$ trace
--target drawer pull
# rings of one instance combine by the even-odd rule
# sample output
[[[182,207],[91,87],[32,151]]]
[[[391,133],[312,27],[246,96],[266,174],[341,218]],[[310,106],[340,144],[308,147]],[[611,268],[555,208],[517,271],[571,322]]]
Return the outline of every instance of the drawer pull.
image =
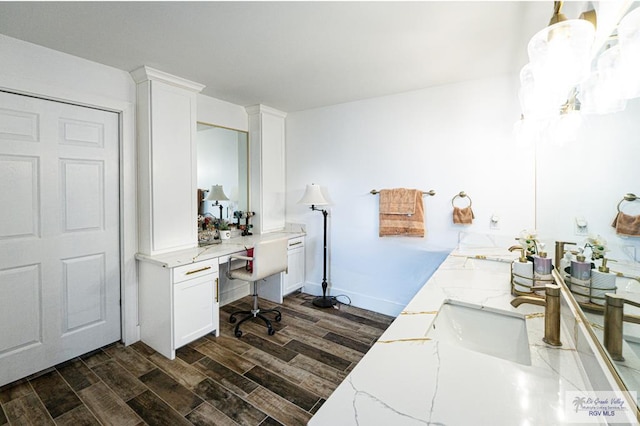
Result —
[[[211,266],[208,266],[198,269],[186,272],[185,275],[189,275],[200,272],[208,270],[212,268]]]
[[[302,244],[302,241],[300,241],[293,243],[289,244],[289,248],[290,247],[297,245]]]

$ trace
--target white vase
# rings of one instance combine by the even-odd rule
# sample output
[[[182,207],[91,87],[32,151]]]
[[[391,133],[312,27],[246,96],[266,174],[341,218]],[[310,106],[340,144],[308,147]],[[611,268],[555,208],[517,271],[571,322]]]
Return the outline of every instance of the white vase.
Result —
[[[220,235],[220,238],[223,240],[229,239],[231,236],[231,231],[229,230],[221,230],[219,231]]]

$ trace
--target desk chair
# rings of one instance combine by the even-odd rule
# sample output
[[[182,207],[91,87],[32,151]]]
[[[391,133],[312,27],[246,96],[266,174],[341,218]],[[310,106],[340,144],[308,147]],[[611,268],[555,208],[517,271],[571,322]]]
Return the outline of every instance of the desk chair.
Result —
[[[227,264],[227,277],[230,279],[238,279],[246,281],[253,282],[253,309],[249,311],[238,311],[231,314],[229,320],[231,324],[236,322],[236,315],[247,315],[236,324],[234,333],[237,338],[242,337],[242,332],[239,328],[242,323],[253,318],[259,318],[265,322],[267,329],[269,335],[273,335],[275,332],[269,319],[262,314],[276,312],[275,321],[278,322],[281,320],[281,314],[279,310],[275,309],[261,310],[258,305],[258,281],[270,276],[287,270],[288,264],[287,239],[261,241],[254,246],[252,256],[248,256],[232,255]],[[231,265],[232,261],[238,259],[247,261],[247,265],[236,269],[231,270],[229,265]]]

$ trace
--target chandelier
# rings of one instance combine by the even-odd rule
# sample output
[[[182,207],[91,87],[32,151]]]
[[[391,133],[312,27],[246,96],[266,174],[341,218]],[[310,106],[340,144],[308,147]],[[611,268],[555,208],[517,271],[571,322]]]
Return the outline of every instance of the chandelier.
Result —
[[[568,140],[575,139],[582,120],[582,114],[602,114],[621,111],[625,108],[628,99],[640,97],[640,7],[631,10],[632,1],[599,2],[597,9],[584,12],[576,19],[567,19],[562,12],[563,2],[556,1],[549,25],[534,35],[527,46],[529,62],[521,69],[519,99],[522,112],[521,120],[516,124],[519,135],[536,138],[543,132],[549,138]]]

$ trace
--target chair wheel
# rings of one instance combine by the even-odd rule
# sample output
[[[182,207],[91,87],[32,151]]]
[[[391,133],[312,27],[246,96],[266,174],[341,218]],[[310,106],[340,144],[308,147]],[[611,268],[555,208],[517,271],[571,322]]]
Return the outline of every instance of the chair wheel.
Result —
[[[270,335],[270,336],[275,334],[275,330],[273,328],[269,328],[268,331],[268,335]]]
[[[277,314],[275,317],[275,321],[278,322],[280,322],[282,317],[281,314]]]
[[[236,318],[232,315],[231,317],[230,315],[229,321],[230,323],[234,323],[236,322]]]
[[[235,330],[235,336],[238,338],[240,338],[242,335],[243,334],[241,330],[237,330],[236,332]]]

